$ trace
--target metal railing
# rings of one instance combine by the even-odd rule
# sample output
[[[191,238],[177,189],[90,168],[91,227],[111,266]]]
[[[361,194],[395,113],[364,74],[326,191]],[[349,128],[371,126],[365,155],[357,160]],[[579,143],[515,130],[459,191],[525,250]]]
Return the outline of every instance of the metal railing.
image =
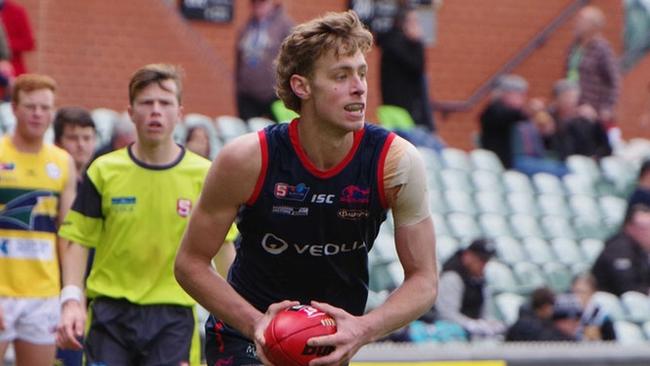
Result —
[[[534,37],[515,55],[501,67],[490,77],[480,85],[468,99],[461,101],[456,100],[444,101],[432,100],[432,106],[434,111],[440,112],[444,115],[455,112],[464,112],[470,110],[486,96],[494,86],[500,76],[510,73],[535,51],[542,46],[553,33],[567,22],[583,7],[591,0],[575,0],[568,6]]]

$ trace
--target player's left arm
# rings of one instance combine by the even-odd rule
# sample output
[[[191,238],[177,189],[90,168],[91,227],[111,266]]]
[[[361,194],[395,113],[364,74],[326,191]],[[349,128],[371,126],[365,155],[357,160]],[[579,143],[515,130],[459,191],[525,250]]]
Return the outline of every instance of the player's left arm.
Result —
[[[333,345],[337,347],[330,355],[313,360],[310,366],[338,364],[339,360],[350,360],[362,345],[376,340],[416,319],[431,308],[435,301],[437,290],[437,277],[434,230],[429,208],[425,168],[418,150],[403,139],[395,137],[385,161],[384,180],[387,203],[392,210],[395,224],[395,243],[399,259],[403,268],[405,277],[404,281],[389,297],[385,303],[363,316],[355,317],[340,309],[326,304],[314,302],[313,305],[333,316],[337,322],[337,333],[333,335],[310,339],[310,345]]]
[[[67,178],[64,184],[64,188],[60,194],[57,216],[57,228],[60,227],[64,219],[71,207],[76,195],[76,180],[77,182],[76,169],[72,157],[68,155],[68,171]],[[59,258],[59,263],[62,263],[62,259],[64,254],[67,249],[68,241],[65,239],[57,235],[57,247]]]

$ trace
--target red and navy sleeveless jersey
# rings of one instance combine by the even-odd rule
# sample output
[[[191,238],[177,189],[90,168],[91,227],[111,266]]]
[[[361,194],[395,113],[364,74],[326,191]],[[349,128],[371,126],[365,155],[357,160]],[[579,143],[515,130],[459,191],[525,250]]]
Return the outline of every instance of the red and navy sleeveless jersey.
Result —
[[[378,126],[366,124],[362,130],[355,132],[353,147],[341,163],[328,171],[320,171],[310,162],[298,142],[297,119],[290,124],[281,124],[268,127],[259,133],[262,155],[262,170],[254,193],[238,214],[238,228],[241,234],[236,244],[237,255],[229,274],[229,281],[239,294],[261,311],[265,311],[270,304],[284,300],[296,300],[307,305],[312,300],[326,302],[344,309],[353,315],[361,315],[365,307],[368,291],[368,255],[387,212],[383,183],[383,165],[391,142],[395,135]]]

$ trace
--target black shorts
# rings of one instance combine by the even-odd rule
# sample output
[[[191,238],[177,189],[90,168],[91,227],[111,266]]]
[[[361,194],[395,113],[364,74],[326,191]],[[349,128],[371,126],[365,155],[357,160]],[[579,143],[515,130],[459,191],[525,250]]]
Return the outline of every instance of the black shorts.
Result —
[[[107,298],[98,298],[90,304],[91,316],[90,326],[85,342],[85,353],[87,365],[117,366],[178,365],[189,365],[191,344],[195,323],[192,307],[172,305],[137,305],[124,300],[119,300]]]
[[[239,331],[210,315],[205,326],[205,353],[207,365],[250,366],[261,366],[262,362],[256,357],[256,347],[254,342],[242,335]]]

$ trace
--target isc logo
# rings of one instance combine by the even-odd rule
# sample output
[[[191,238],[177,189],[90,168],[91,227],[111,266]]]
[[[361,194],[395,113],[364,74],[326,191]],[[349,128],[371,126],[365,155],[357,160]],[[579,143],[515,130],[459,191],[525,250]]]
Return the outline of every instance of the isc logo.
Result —
[[[314,194],[312,197],[311,202],[314,203],[323,203],[332,204],[334,201],[335,195],[333,194]]]
[[[333,346],[313,346],[305,345],[305,346],[302,352],[302,355],[311,355],[324,356],[329,354],[334,351],[335,347]]]

